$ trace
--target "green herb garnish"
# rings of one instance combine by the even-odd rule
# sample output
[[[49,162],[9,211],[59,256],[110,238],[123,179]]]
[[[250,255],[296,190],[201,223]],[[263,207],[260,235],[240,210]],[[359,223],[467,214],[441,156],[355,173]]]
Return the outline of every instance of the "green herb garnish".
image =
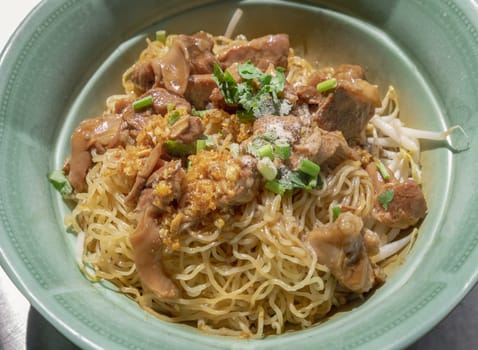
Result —
[[[168,121],[168,125],[171,126],[176,123],[179,119],[180,118],[180,114],[177,110],[169,114]]]
[[[330,90],[335,89],[337,85],[337,80],[334,78],[332,78],[321,82],[317,84],[316,88],[318,92],[323,93],[321,92],[326,92]]]
[[[333,221],[334,221],[338,218],[341,213],[341,208],[342,207],[336,206],[332,208]]]
[[[63,196],[71,194],[73,191],[73,189],[68,179],[62,170],[54,170],[48,175],[48,179],[55,189],[59,191]]]
[[[382,177],[385,181],[388,181],[390,178],[390,176],[384,164],[380,162],[376,162],[376,166],[380,173]]]
[[[300,163],[299,170],[308,175],[314,178],[317,177],[320,171],[320,166],[317,164],[307,159],[302,159]]]
[[[290,157],[291,153],[291,149],[290,145],[287,142],[277,141],[274,144],[274,151],[277,156],[278,157],[282,160],[288,159]]]
[[[285,193],[286,189],[280,182],[276,180],[274,180],[266,182],[265,187],[268,190],[272,192],[277,194],[282,195]]]
[[[150,106],[153,105],[153,99],[151,95],[148,95],[144,97],[133,102],[133,107],[135,111],[138,111]]]
[[[205,149],[206,149],[207,145],[206,144],[206,140],[204,139],[199,139],[197,140],[196,141],[196,154]]]
[[[388,207],[391,201],[393,200],[394,196],[394,191],[390,189],[388,189],[377,197],[379,202],[385,210],[388,210]]]
[[[279,182],[288,190],[299,189],[311,190],[322,185],[321,180],[319,176],[313,177],[307,174],[300,171],[292,171],[288,169],[282,172]]]
[[[266,144],[258,148],[257,151],[258,158],[260,158],[261,159],[266,157],[271,159],[271,161],[274,157],[273,152],[273,148],[271,144],[269,143]]]
[[[239,101],[238,100],[238,84],[232,76],[229,71],[223,71],[218,64],[214,64],[214,76],[213,78],[223,95],[226,103],[229,105],[237,105]]]
[[[274,74],[266,74],[256,67],[249,61],[238,65],[238,74],[244,81],[239,83],[235,81],[231,74],[227,71],[223,71],[218,64],[214,64],[214,79],[224,97],[226,104],[239,107],[237,114],[239,121],[250,121],[268,114],[280,115],[285,115],[289,113],[292,106],[284,99],[282,99],[278,96],[283,92],[285,84],[285,75],[283,67],[277,67]]]
[[[174,140],[170,140],[166,142],[165,142],[164,146],[169,155],[176,157],[184,157],[193,154],[196,149],[196,145],[194,144],[185,144],[181,142]]]
[[[196,116],[202,118],[210,111],[211,111],[210,109],[204,110],[197,110],[194,108],[192,108],[191,113],[191,115]]]
[[[155,37],[156,41],[161,41],[159,42],[165,43],[166,39],[166,31],[164,30],[158,30],[157,32],[156,30]]]
[[[240,147],[238,143],[231,143],[228,147],[229,151],[230,149],[231,154],[237,157],[240,153]]]
[[[265,179],[270,181],[275,179],[277,175],[278,172],[276,167],[270,158],[264,158],[260,160],[259,160],[257,164],[257,168],[258,170]]]

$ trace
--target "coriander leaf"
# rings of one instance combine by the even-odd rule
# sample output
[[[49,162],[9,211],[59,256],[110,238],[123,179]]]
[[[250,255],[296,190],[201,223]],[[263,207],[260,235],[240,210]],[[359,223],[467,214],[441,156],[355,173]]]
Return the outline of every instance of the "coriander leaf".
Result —
[[[284,90],[285,84],[286,79],[284,71],[284,68],[280,67],[276,67],[276,74],[271,78],[270,83],[270,84],[272,91],[281,92]]]
[[[216,63],[214,66],[214,79],[224,97],[225,101],[228,105],[240,105],[238,112],[242,115],[238,120],[245,121],[253,120],[267,114],[282,115],[287,115],[290,111],[292,107],[289,102],[279,97],[284,90],[286,78],[283,67],[277,67],[274,74],[265,74],[258,68],[249,61],[238,65],[238,74],[244,81],[237,83],[229,72],[224,72]]]
[[[241,78],[248,80],[257,79],[261,79],[264,75],[264,73],[259,69],[252,64],[250,60],[247,63],[241,64],[238,65],[238,72]]]
[[[378,196],[379,203],[380,203],[385,210],[388,210],[388,206],[393,199],[394,197],[394,191],[390,189],[387,189],[387,190]]]
[[[259,118],[267,114],[277,114],[275,106],[270,96],[265,94],[259,95],[260,94],[256,95],[257,100],[255,104],[252,109],[253,114],[257,118]]]
[[[298,188],[303,189],[307,189],[309,181],[307,175],[299,172],[293,171],[286,171],[283,175],[279,180],[279,181],[286,189],[290,190]]]
[[[269,92],[273,91],[273,87],[270,84],[272,80],[272,75],[268,74],[264,74],[263,76],[259,78],[259,83],[261,88],[263,92]]]
[[[252,112],[251,111],[247,111],[243,109],[240,109],[236,112],[237,118],[240,122],[247,122],[254,121],[256,118]]]
[[[216,62],[214,65],[214,74],[213,78],[216,83],[221,91],[224,97],[226,103],[230,105],[234,105],[238,103],[238,99],[237,95],[238,91],[238,85],[237,83],[229,72],[224,72]]]
[[[311,190],[315,188],[322,187],[323,183],[320,177],[321,176],[313,177],[304,173],[300,171],[292,171],[287,168],[282,168],[280,173],[280,177],[278,181],[280,182],[282,186],[288,190],[299,189]]]

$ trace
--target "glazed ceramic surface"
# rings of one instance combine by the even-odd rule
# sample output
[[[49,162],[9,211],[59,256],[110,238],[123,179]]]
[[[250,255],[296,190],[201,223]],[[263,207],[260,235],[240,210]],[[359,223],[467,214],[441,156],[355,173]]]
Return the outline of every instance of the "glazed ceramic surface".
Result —
[[[478,279],[478,192],[474,170],[478,170],[477,142],[475,136],[478,120],[478,6],[475,1],[396,1],[324,1],[297,2],[275,1],[153,1],[45,0],[29,15],[10,40],[0,59],[0,262],[17,286],[41,314],[79,346],[87,349],[104,348],[113,349],[192,348],[267,349],[292,346],[302,349],[393,349],[405,347],[434,326],[457,304]],[[160,28],[172,33],[192,33],[202,29],[218,36],[222,33],[237,6],[245,11],[236,31],[250,38],[271,33],[287,32],[294,50],[319,65],[358,64],[365,66],[369,80],[379,84],[383,94],[390,84],[397,89],[403,119],[412,127],[440,131],[459,123],[469,135],[469,149],[460,153],[453,150],[463,146],[464,139],[452,138],[445,142],[423,142],[424,189],[429,206],[429,213],[421,226],[418,238],[406,260],[393,271],[386,283],[357,308],[341,313],[310,329],[259,340],[245,340],[206,335],[188,326],[166,323],[146,313],[133,302],[102,284],[93,284],[83,277],[75,262],[75,236],[66,232],[62,217],[70,210],[47,182],[47,173],[60,167],[69,150],[69,136],[79,121],[100,114],[107,96],[121,92],[121,73],[136,60],[148,37]]]

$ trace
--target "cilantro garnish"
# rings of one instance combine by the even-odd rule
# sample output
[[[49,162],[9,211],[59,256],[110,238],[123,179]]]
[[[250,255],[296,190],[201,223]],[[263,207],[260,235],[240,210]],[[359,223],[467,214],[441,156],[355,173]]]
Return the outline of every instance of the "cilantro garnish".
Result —
[[[280,177],[277,181],[287,190],[300,189],[311,190],[318,187],[322,187],[322,182],[320,176],[311,176],[301,171],[293,171],[282,167]]]
[[[228,71],[223,71],[216,63],[214,66],[214,79],[224,97],[226,104],[240,107],[237,113],[241,121],[250,121],[268,114],[272,114],[281,116],[286,115],[290,112],[292,106],[288,101],[278,96],[283,92],[285,84],[285,75],[283,67],[277,67],[274,74],[266,74],[256,67],[250,61],[238,65],[238,74],[244,80],[238,84]]]

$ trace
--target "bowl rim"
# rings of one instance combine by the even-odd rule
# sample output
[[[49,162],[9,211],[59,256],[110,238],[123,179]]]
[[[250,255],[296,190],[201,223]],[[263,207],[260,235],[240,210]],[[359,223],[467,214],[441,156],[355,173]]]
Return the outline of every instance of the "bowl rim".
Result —
[[[62,333],[80,347],[97,348],[97,344],[91,342],[95,335],[91,338],[79,335],[77,331],[61,319],[61,311],[56,310],[55,312],[50,309],[48,302],[42,301],[30,287],[28,281],[24,278],[22,272],[16,269],[14,259],[16,258],[3,249],[0,244],[0,264],[17,287],[27,298],[30,303],[52,324]],[[417,325],[414,329],[414,333],[408,335],[406,339],[397,338],[392,346],[400,346],[404,344],[409,344],[416,340],[427,332],[445,317],[456,306],[478,281],[478,267],[465,279],[462,287],[458,289],[448,304],[440,310],[436,311],[431,322]],[[55,6],[57,2],[50,0],[43,0],[35,6],[23,20],[8,40],[0,55],[0,72],[3,72],[5,68],[3,62],[7,56],[14,56],[19,55],[14,52],[20,40],[19,39],[22,34],[31,33],[37,28],[30,26],[32,19],[40,18],[47,15]],[[4,228],[2,224],[0,230],[3,233]]]

